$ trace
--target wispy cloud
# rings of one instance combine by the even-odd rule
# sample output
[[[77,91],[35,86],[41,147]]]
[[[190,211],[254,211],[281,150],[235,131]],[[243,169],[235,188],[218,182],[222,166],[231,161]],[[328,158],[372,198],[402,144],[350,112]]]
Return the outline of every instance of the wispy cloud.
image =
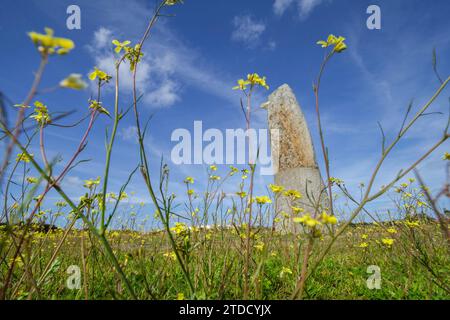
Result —
[[[325,1],[321,0],[275,0],[273,7],[274,13],[279,16],[283,15],[289,8],[293,3],[297,3],[298,13],[301,19],[306,19],[315,8]]]
[[[258,21],[250,15],[243,15],[234,17],[233,22],[234,29],[231,36],[232,40],[241,43],[250,48],[253,48],[259,44],[261,40],[262,35],[266,29],[265,23]]]
[[[136,87],[141,92],[146,92],[146,102],[158,107],[165,107],[170,106],[180,100],[178,87],[175,82],[171,77],[172,70],[170,64],[168,67],[166,61],[158,61],[158,59],[150,55],[145,55],[139,65],[136,77]],[[89,47],[90,51],[94,57],[97,67],[114,76],[115,72],[115,63],[117,59],[112,49],[111,41],[115,38],[111,29],[102,27],[94,33],[93,41]],[[119,72],[120,86],[124,91],[131,92],[133,85],[133,77],[128,67],[122,66]],[[155,66],[151,70],[149,66]]]
[[[205,63],[203,55],[197,51],[185,45],[164,23],[155,29],[151,41],[143,49],[144,55],[137,72],[136,85],[139,92],[144,94],[143,101],[147,105],[155,107],[169,107],[182,100],[183,90],[186,86],[193,86],[230,102],[236,103],[236,94],[231,91],[231,87],[234,82],[231,77],[212,66]],[[88,48],[98,67],[110,74],[114,74],[116,57],[112,49],[111,41],[115,38],[114,34],[121,34],[113,29],[102,27],[95,32],[92,42]],[[123,66],[119,73],[121,89],[130,94],[133,86],[133,79],[127,66]],[[225,75],[219,79],[215,76],[218,72]]]
[[[283,15],[284,13],[288,8],[294,1],[295,0],[275,0],[273,7],[274,13],[279,16]]]

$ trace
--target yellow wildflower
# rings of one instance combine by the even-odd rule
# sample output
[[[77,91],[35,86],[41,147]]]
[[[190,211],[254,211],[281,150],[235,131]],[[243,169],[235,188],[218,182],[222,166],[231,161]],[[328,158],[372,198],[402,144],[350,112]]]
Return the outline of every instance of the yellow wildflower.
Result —
[[[297,214],[303,212],[304,210],[303,208],[295,207],[296,206],[291,206],[291,208],[294,214]]]
[[[230,176],[234,175],[235,173],[239,171],[236,167],[232,166],[230,166],[231,172],[230,171]]]
[[[255,244],[254,247],[255,249],[261,252],[263,251],[264,247],[265,246],[263,242],[259,242]]]
[[[286,275],[292,275],[293,273],[291,269],[287,267],[282,267],[282,269],[279,276],[281,277],[279,278],[283,278]]]
[[[277,185],[269,184],[269,187],[273,193],[279,193],[283,191],[284,189],[284,187],[282,186]]]
[[[245,91],[247,87],[247,85],[250,85],[252,90],[254,86],[258,85],[268,90],[270,88],[269,87],[266,82],[266,77],[262,77],[262,78],[256,73],[251,73],[253,74],[248,74],[246,80],[242,79],[237,80],[238,85],[234,87],[233,86],[233,90],[240,90]]]
[[[322,48],[326,48],[330,46],[334,46],[333,49],[334,52],[338,52],[339,53],[343,51],[347,48],[346,44],[344,43],[345,39],[345,38],[341,36],[337,37],[332,34],[330,34],[327,39],[327,41],[321,40],[316,43],[320,45],[321,45]]]
[[[61,55],[66,54],[75,47],[74,43],[71,39],[54,37],[54,31],[50,28],[45,28],[45,34],[41,34],[34,32],[29,32],[28,35],[32,41],[37,47],[39,52],[44,55],[57,53]]]
[[[175,252],[171,251],[173,252],[167,252],[162,255],[165,257],[170,258],[170,259],[175,261],[176,260],[176,256]]]
[[[89,108],[100,113],[106,114],[106,115],[110,116],[110,114],[108,110],[102,106],[102,103],[97,101],[98,100],[89,100]]]
[[[48,112],[47,106],[42,103],[38,101],[35,101],[34,106],[35,104],[35,109],[34,114],[30,117],[33,118],[41,125],[45,125],[51,122],[51,120],[50,116]]]
[[[397,233],[397,230],[394,228],[389,228],[388,227],[387,232],[393,234]]]
[[[395,240],[396,239],[388,238],[383,238],[382,241],[383,244],[389,247],[391,247],[393,244]]]
[[[120,53],[122,49],[123,49],[128,46],[131,42],[129,41],[128,40],[123,42],[119,42],[118,40],[113,40],[112,43],[116,46],[114,50],[115,50],[116,53]]]
[[[23,161],[21,162],[29,163],[34,156],[33,154],[19,153],[16,157],[16,162],[18,162]]]
[[[258,196],[255,198],[258,205],[259,203],[260,205],[264,204],[268,204],[272,203],[271,199],[267,196]]]
[[[193,178],[189,176],[190,177],[186,177],[186,180],[185,178],[184,183],[188,184],[192,184],[194,183],[194,179]]]
[[[98,78],[101,82],[102,81],[108,82],[112,77],[105,72],[101,70],[96,67],[94,67],[94,71],[89,75],[89,79],[93,81]]]
[[[301,193],[296,190],[291,189],[286,191],[285,190],[284,195],[287,197],[289,197],[293,199],[293,200],[298,199],[300,199],[302,197]]]
[[[365,248],[368,247],[368,243],[367,242],[363,242],[359,244],[360,249],[361,248]]]
[[[178,235],[183,233],[187,231],[187,226],[183,223],[176,222],[174,227],[171,228],[171,231]]]
[[[164,4],[164,5],[168,6],[172,6],[177,4],[180,3],[182,4],[184,2],[181,0],[166,0]]]
[[[28,183],[33,184],[37,183],[38,181],[38,179],[34,177],[27,177],[26,180]]]
[[[61,88],[67,88],[77,90],[82,90],[86,88],[87,84],[82,80],[82,76],[79,74],[70,74],[67,78],[63,79],[59,84]]]
[[[238,85],[234,87],[233,86],[233,90],[239,90],[243,91],[246,90],[247,87],[246,86],[250,84],[250,82],[246,80],[242,79],[240,79],[237,81]]]
[[[328,224],[333,224],[333,225],[337,223],[337,218],[334,216],[328,215],[324,210],[321,215],[322,222]]]
[[[340,185],[344,184],[344,181],[338,178],[333,177],[329,177],[331,178],[329,179],[332,184]]]
[[[185,300],[185,296],[184,293],[178,293],[177,296],[177,300]],[[168,1],[170,0],[166,0]]]
[[[89,189],[91,189],[95,186],[100,184],[100,177],[96,178],[98,179],[93,180],[93,179],[86,180],[83,182],[85,182],[83,186]]]
[[[309,227],[312,228],[316,226],[321,224],[321,222],[311,217],[310,214],[305,214],[304,216],[300,217],[294,217],[293,220],[294,222],[299,223],[300,223]]]
[[[237,195],[241,198],[245,198],[247,195],[247,193],[242,191],[240,192],[236,192]]]
[[[406,222],[405,220],[405,225],[406,225],[411,228],[418,227],[420,226],[419,221],[411,221],[407,220]]]

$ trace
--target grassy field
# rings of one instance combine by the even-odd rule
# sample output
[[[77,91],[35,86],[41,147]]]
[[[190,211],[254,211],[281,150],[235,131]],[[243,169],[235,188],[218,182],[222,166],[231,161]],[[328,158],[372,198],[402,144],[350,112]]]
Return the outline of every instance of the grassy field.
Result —
[[[389,224],[352,226],[340,240],[308,280],[305,299],[449,299],[450,263],[447,247],[438,224],[427,221],[418,221],[414,224],[399,221]],[[130,297],[98,242],[85,231],[70,231],[59,252],[36,290],[35,284],[43,273],[65,232],[61,229],[50,233],[36,232],[30,233],[27,237],[22,256],[14,272],[10,298],[17,299],[125,299]],[[190,278],[194,287],[196,299],[241,299],[243,295],[243,273],[242,240],[233,229],[217,228],[216,229],[187,231],[179,234],[180,250],[184,257]],[[162,232],[146,233],[127,231],[114,231],[107,233],[107,237],[120,264],[139,299],[190,299],[190,290],[166,237]],[[300,270],[303,241],[301,236],[287,235],[265,229],[257,233],[251,261],[251,287],[249,299],[289,299],[293,293]],[[373,274],[367,270],[371,264],[379,267],[381,279],[380,288],[368,289],[367,280]],[[3,252],[12,242],[3,230],[0,237],[0,248]],[[81,275],[78,288],[70,273],[72,265],[78,266]],[[385,238],[395,239],[392,245],[382,243]],[[327,238],[323,236],[317,243],[318,248]],[[311,261],[315,260],[318,253],[315,249]],[[6,265],[2,264],[2,273],[6,273]]]

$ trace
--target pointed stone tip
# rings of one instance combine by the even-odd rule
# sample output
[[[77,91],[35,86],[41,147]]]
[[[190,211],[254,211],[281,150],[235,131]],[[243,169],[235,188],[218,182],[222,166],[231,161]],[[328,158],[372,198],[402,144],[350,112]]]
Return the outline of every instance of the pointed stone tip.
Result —
[[[292,90],[288,84],[286,83],[284,84],[283,84],[276,89],[275,91],[284,90],[288,90],[292,91]]]
[[[294,93],[289,85],[285,83],[280,86],[270,94],[267,101],[263,103],[260,107],[267,110],[271,103],[271,102],[275,101],[279,101],[281,97],[291,96],[295,97]]]
[[[281,96],[294,96],[294,94],[291,88],[288,84],[284,84],[280,86],[269,96],[269,101],[272,101],[279,98]]]

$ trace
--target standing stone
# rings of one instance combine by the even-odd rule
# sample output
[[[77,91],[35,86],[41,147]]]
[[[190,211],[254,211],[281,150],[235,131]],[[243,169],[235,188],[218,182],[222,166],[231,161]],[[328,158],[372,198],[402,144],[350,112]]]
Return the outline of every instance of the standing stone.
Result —
[[[284,84],[270,95],[268,101],[261,106],[268,111],[268,124],[269,130],[278,129],[278,143],[271,135],[271,151],[273,163],[278,164],[278,169],[275,173],[274,184],[283,186],[285,190],[293,189],[298,191],[304,196],[293,204],[304,210],[300,215],[307,213],[314,214],[317,203],[324,207],[326,203],[326,196],[325,187],[317,164],[311,136],[305,118],[293,92],[287,84]],[[287,231],[294,231],[299,229],[297,227],[293,228],[292,218],[283,218],[282,212],[288,213],[292,217],[291,203],[286,197],[280,196],[277,201],[276,210],[281,221],[274,226],[278,229],[284,229]]]

